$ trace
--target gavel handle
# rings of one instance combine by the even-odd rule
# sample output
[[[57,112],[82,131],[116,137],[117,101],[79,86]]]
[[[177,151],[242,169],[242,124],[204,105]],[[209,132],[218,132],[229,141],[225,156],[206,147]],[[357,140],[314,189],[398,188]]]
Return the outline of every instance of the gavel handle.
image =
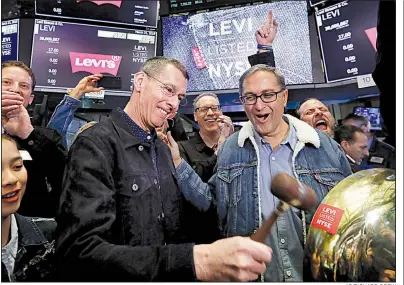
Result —
[[[274,223],[279,215],[280,215],[288,209],[289,209],[289,205],[286,203],[281,201],[277,206],[273,213],[271,215],[251,237],[251,239],[257,242],[263,243],[265,242],[265,238],[269,235],[271,228]]]

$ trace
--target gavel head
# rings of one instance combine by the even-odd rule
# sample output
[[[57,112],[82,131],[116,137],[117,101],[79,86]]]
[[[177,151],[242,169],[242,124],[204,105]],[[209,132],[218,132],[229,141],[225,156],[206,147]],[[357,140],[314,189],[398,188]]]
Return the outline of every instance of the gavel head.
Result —
[[[281,200],[297,208],[302,210],[309,211],[313,210],[317,205],[317,196],[313,189],[285,173],[280,173],[272,179],[271,187],[271,191],[273,195],[277,197]]]

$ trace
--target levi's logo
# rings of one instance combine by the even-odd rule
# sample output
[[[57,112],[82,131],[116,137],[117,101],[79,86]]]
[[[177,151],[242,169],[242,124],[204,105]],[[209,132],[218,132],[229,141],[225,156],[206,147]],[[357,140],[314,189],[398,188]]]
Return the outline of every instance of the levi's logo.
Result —
[[[122,0],[108,0],[110,1],[106,0],[75,0],[78,2],[76,3],[87,1],[95,3],[96,5],[111,4],[117,6],[119,9],[122,3]]]
[[[75,72],[83,71],[88,72],[93,74],[100,73],[108,73],[116,76],[121,62],[122,56],[109,55],[95,54],[79,53],[75,52],[69,52],[70,60],[71,61],[72,73],[77,73]]]

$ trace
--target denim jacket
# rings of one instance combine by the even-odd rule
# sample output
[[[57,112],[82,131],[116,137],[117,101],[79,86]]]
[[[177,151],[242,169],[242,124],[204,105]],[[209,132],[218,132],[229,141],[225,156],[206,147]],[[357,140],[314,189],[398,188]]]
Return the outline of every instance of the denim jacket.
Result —
[[[68,128],[73,119],[75,111],[76,111],[79,105],[80,101],[66,94],[62,101],[57,105],[53,114],[52,115],[48,124],[48,127],[53,129],[59,132],[62,137],[64,146],[67,147],[67,141],[66,137]]]
[[[50,281],[52,280],[54,257],[54,232],[56,228],[56,223],[54,219],[39,218],[25,217],[15,213],[15,216],[18,228],[18,249],[15,261],[13,276],[14,281],[21,282]],[[8,275],[7,270],[2,262],[2,282],[10,281]]]
[[[262,224],[260,189],[260,159],[257,144],[254,138],[253,125],[249,121],[241,130],[228,138],[218,153],[218,159],[214,174],[208,183],[203,183],[199,177],[184,160],[177,169],[181,190],[186,198],[202,211],[208,210],[212,203],[216,206],[219,219],[219,226],[223,236],[251,236]],[[297,142],[293,151],[292,166],[295,178],[311,187],[317,193],[319,204],[332,187],[351,173],[351,169],[343,151],[339,145],[325,134],[314,129],[304,122],[286,114],[284,119],[296,129]],[[305,236],[308,226],[315,211],[308,213],[302,213],[302,219],[306,221],[302,223],[303,235]],[[281,223],[282,219],[276,221],[278,229],[286,227]],[[280,244],[280,249],[284,246]]]

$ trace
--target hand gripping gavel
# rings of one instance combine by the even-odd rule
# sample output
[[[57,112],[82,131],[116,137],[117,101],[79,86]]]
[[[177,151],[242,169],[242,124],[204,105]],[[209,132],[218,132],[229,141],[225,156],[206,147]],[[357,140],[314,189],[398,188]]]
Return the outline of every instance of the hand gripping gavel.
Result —
[[[271,190],[272,194],[281,200],[272,214],[251,237],[252,240],[263,243],[270,232],[272,226],[279,215],[289,209],[290,205],[302,210],[309,211],[313,209],[316,205],[317,199],[317,195],[311,188],[285,173],[280,173],[273,178],[271,185]]]

